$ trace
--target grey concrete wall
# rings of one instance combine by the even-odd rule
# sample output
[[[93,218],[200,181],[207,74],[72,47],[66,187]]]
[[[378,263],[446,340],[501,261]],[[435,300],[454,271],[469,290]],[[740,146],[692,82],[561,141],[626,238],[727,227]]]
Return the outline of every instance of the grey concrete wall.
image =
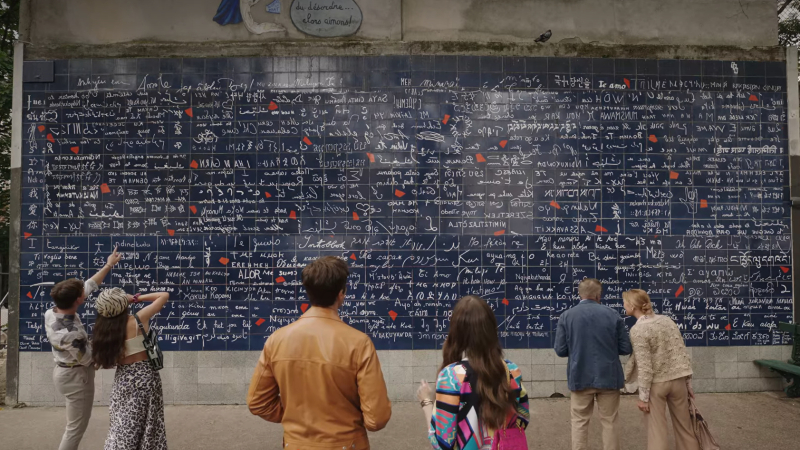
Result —
[[[524,41],[534,39],[548,29],[552,30],[552,42],[574,42],[612,44],[721,45],[748,47],[777,45],[777,25],[776,2],[772,0],[519,0],[404,0],[403,5],[403,32],[405,40],[437,40]]]
[[[260,352],[215,352],[165,352],[165,367],[161,372],[166,404],[244,404],[251,377]],[[791,346],[771,346],[767,347],[720,347],[688,348],[694,371],[694,387],[697,392],[745,392],[779,390],[785,385],[782,379],[752,362],[756,359],[789,359]],[[441,351],[382,351],[378,352],[391,401],[413,401],[419,379],[435,380],[441,359]],[[551,349],[533,349],[529,350],[507,350],[506,357],[521,367],[524,384],[531,397],[549,397],[556,392],[567,396],[566,359],[557,357]],[[56,394],[52,379],[53,361],[50,353],[22,352],[20,356],[20,376],[19,401],[32,406],[63,406],[63,398]],[[96,373],[95,404],[108,405],[114,374],[114,370],[101,370]]]
[[[417,0],[357,0],[365,18],[358,34],[348,39],[421,41],[474,41],[529,42],[549,28],[553,31],[552,43],[645,44],[670,45],[719,45],[739,47],[772,46],[777,45],[777,16],[775,0]],[[284,26],[286,33],[251,34],[242,24],[221,26],[212,21],[220,0],[104,0],[27,0],[21,22],[22,39],[35,45],[58,44],[101,44],[135,42],[209,42],[281,40],[315,40],[296,30],[289,17],[290,0],[282,0],[282,15],[267,14],[264,6],[272,0],[263,0],[253,7],[255,21],[271,21]]]
[[[220,0],[139,0],[135,1],[117,0],[98,1],[94,0],[31,0],[30,17],[21,17],[21,29],[29,31],[29,36],[24,39],[34,44],[61,43],[86,44],[105,44],[137,41],[166,42],[260,41],[274,39],[313,39],[303,34],[293,26],[289,13],[290,0],[281,0],[282,8],[280,15],[265,13],[265,6],[273,0],[263,0],[253,7],[253,19],[259,22],[273,22],[281,25],[286,29],[285,33],[252,34],[242,23],[222,26],[212,20],[220,4]],[[357,2],[362,9],[363,23],[355,37],[360,39],[381,40],[401,38],[400,0],[363,0]]]

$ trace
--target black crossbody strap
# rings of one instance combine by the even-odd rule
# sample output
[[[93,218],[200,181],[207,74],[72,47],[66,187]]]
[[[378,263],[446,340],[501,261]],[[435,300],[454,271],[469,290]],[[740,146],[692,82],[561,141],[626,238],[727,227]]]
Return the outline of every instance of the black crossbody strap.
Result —
[[[475,386],[477,385],[477,377],[468,360],[463,360],[458,363],[463,365],[465,369],[465,375],[464,382],[469,382],[473,387],[470,393],[462,393],[460,396],[460,401],[465,404],[474,406],[476,412],[480,415],[481,403],[481,398]],[[469,412],[470,408],[460,408],[457,417],[458,421],[466,420],[467,413]]]
[[[144,328],[137,314],[133,314],[136,320],[139,328],[142,330],[143,342],[148,359],[153,369],[157,371],[163,369],[163,355],[158,345],[157,330],[153,328],[150,328],[149,332],[145,332]]]
[[[151,348],[152,346],[151,342],[150,341],[148,333],[144,329],[143,325],[138,316],[138,314],[134,313],[134,317],[138,325],[138,326],[142,333],[144,343],[146,348]]]

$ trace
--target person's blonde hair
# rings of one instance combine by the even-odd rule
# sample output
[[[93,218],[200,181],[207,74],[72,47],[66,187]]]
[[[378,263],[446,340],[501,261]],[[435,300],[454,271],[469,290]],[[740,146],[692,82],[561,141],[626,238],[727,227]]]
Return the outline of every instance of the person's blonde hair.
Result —
[[[578,293],[581,299],[593,299],[601,296],[602,292],[602,285],[600,281],[594,278],[588,278],[581,281],[578,287]]]
[[[646,291],[639,289],[632,289],[623,293],[622,296],[624,302],[629,304],[636,308],[640,309],[645,315],[653,314],[653,306],[650,298]]]

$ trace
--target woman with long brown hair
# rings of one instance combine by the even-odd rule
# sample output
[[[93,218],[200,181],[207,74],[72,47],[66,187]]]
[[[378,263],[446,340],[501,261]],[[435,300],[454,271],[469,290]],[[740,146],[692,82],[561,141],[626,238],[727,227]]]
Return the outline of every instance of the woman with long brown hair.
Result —
[[[167,450],[164,416],[162,384],[159,373],[151,366],[144,344],[144,338],[136,319],[140,321],[145,333],[149,332],[149,320],[162,309],[169,299],[169,293],[160,292],[131,296],[119,287],[102,291],[96,302],[98,316],[94,327],[92,353],[95,366],[106,369],[116,368],[110,403],[110,427],[104,450]],[[148,300],[152,303],[131,315],[129,304]]]
[[[524,431],[530,419],[527,394],[521,383],[521,372],[515,364],[503,358],[503,351],[497,333],[497,321],[491,307],[479,296],[466,296],[459,300],[454,309],[450,321],[450,330],[443,347],[443,363],[438,376],[435,394],[423,379],[417,393],[429,427],[429,439],[434,449],[492,449],[495,431],[516,427]]]

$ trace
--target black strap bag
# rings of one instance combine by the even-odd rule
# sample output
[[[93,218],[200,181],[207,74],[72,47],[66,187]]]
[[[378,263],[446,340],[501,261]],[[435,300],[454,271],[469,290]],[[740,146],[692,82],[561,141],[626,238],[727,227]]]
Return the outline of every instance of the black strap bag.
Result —
[[[143,338],[143,342],[149,362],[154,370],[159,371],[164,367],[163,359],[163,355],[158,345],[158,333],[155,328],[151,326],[148,333],[146,332],[137,314],[134,314],[138,326],[142,333]]]

